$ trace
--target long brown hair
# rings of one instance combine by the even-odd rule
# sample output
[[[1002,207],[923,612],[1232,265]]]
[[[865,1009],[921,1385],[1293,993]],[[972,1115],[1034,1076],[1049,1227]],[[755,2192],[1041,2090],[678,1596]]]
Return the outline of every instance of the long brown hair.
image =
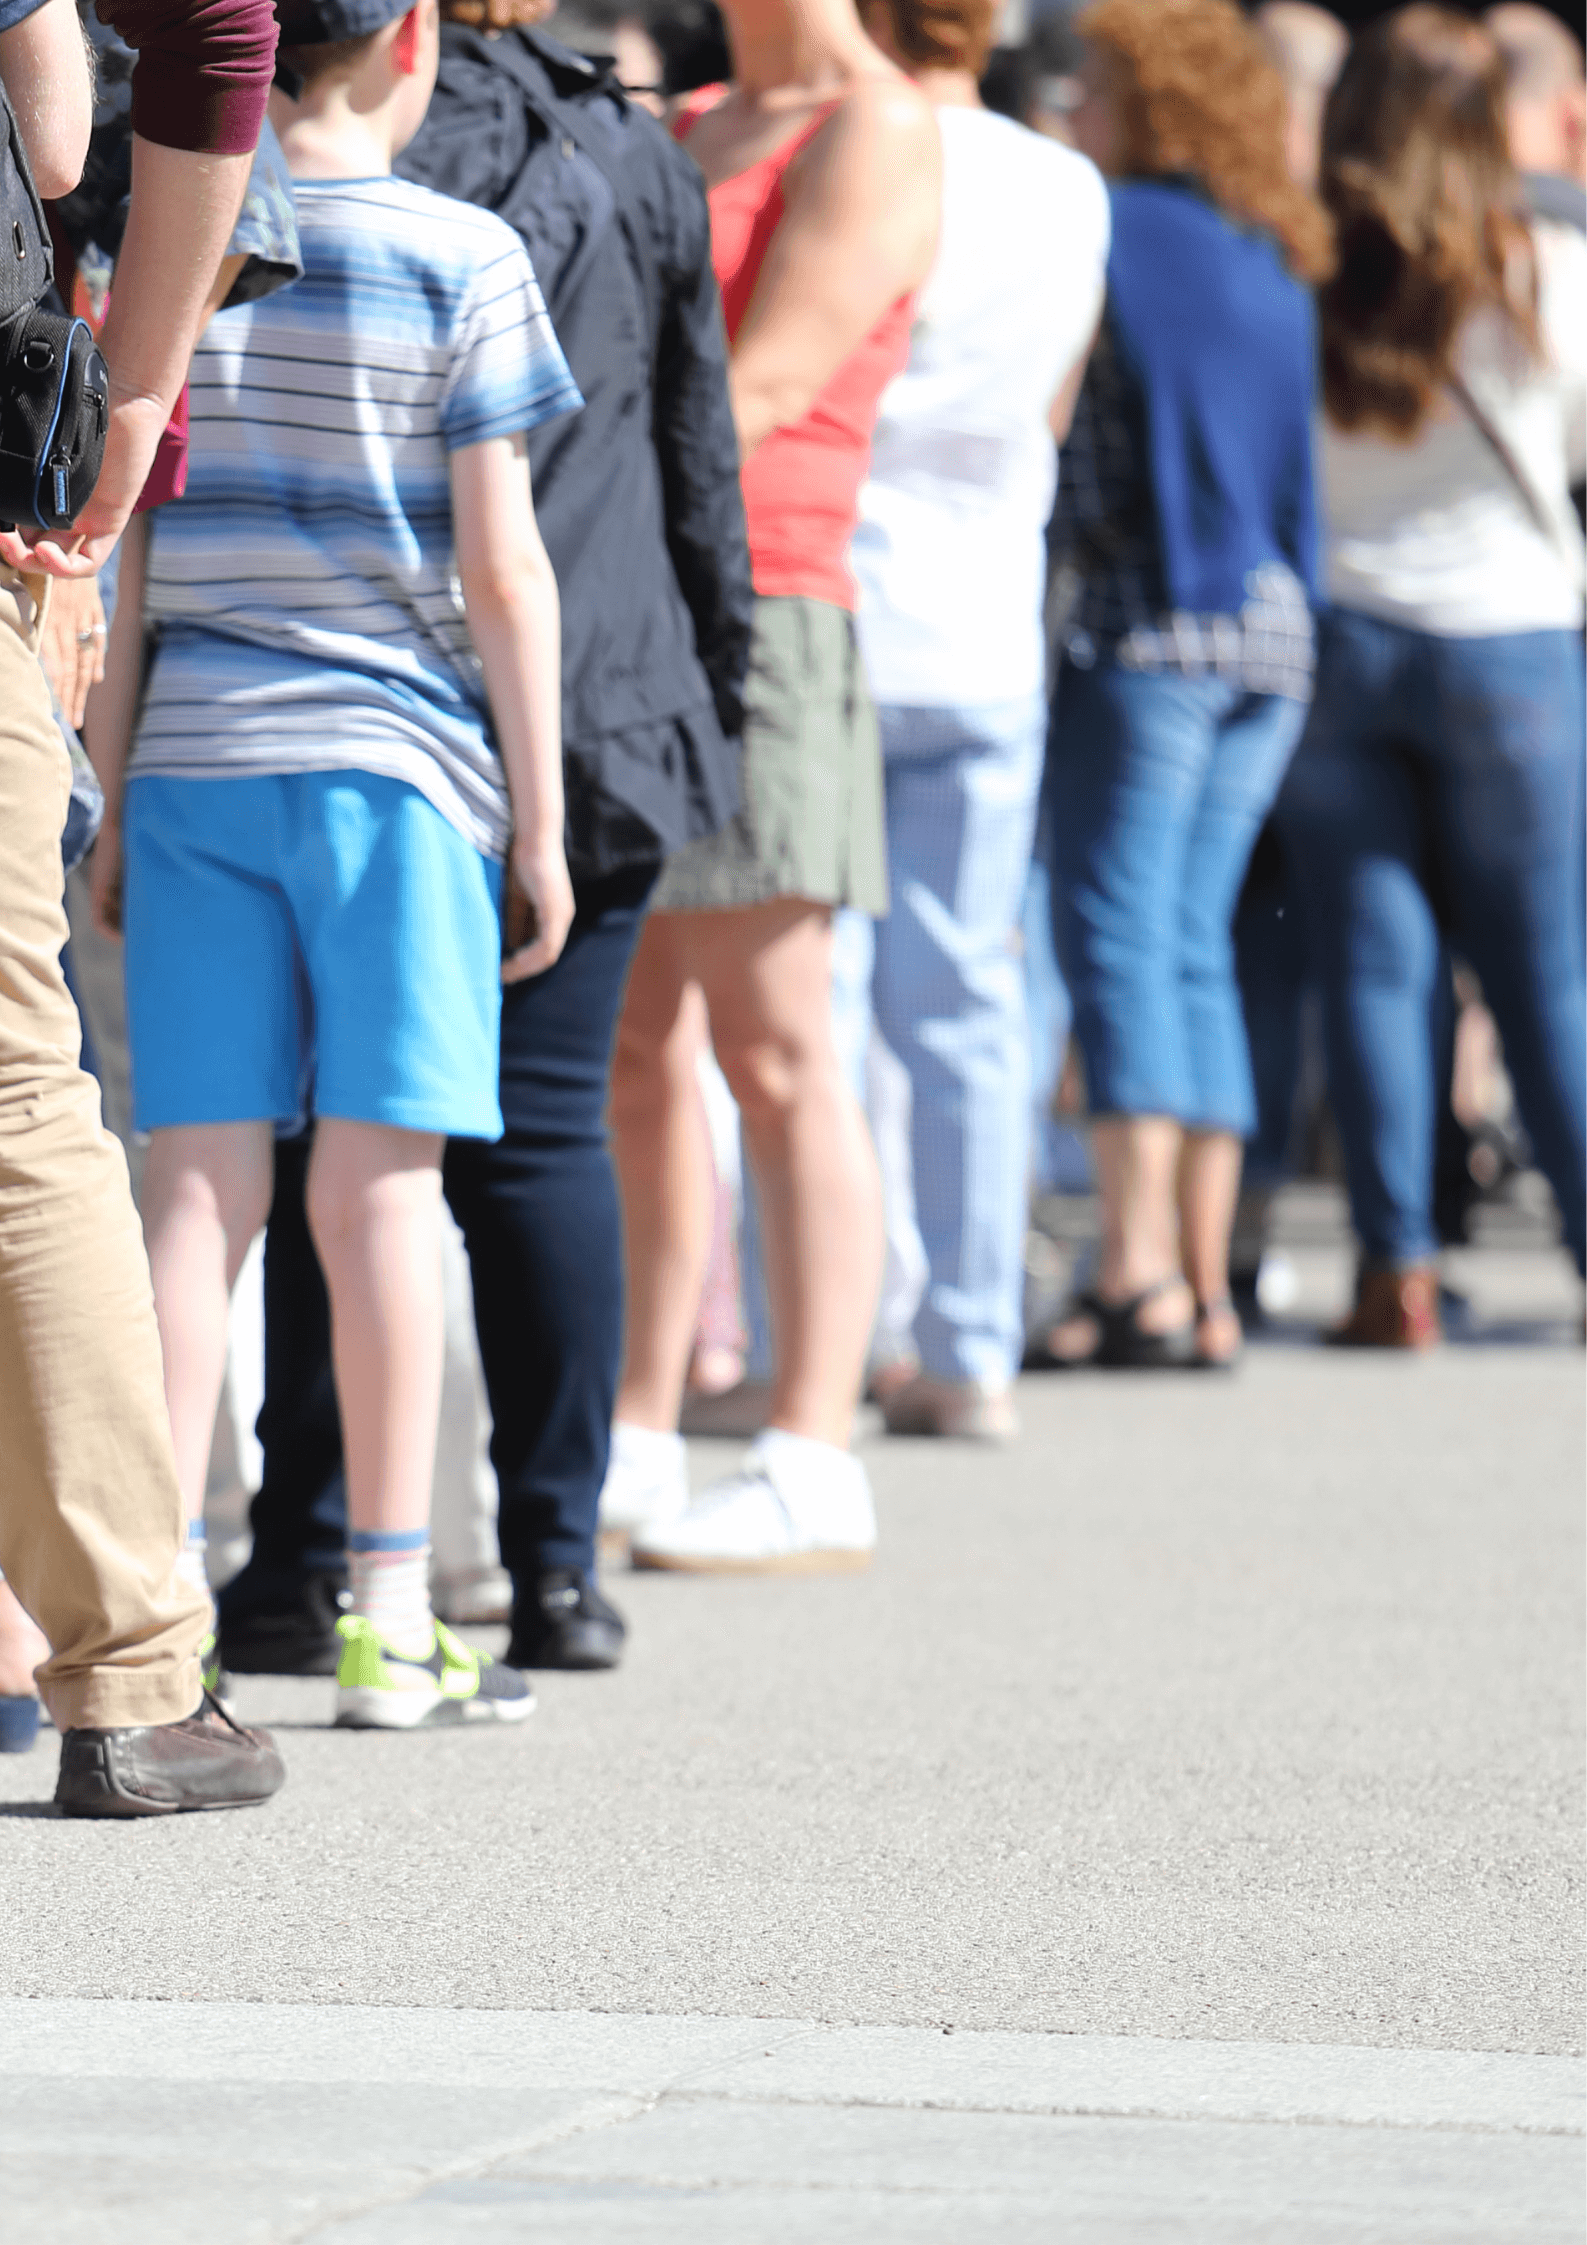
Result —
[[[1478,23],[1439,6],[1415,3],[1361,31],[1324,113],[1321,189],[1339,231],[1340,267],[1320,297],[1325,402],[1333,423],[1409,439],[1416,434],[1450,378],[1460,330],[1471,312],[1486,304],[1505,314],[1526,351],[1538,350],[1536,265],[1520,189],[1505,140],[1505,68],[1496,42]]]
[[[1322,206],[1289,174],[1285,155],[1286,91],[1256,32],[1231,0],[1097,0],[1076,23],[1083,38],[1115,66],[1121,177],[1192,175],[1226,215],[1276,236],[1294,273],[1316,281],[1332,268],[1332,230]]]

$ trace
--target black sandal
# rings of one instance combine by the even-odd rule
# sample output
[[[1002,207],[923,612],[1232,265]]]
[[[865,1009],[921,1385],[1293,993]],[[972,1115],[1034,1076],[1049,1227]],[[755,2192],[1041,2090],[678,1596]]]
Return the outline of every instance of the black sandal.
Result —
[[[1194,1332],[1197,1344],[1190,1362],[1195,1369],[1231,1374],[1236,1368],[1243,1354],[1243,1325],[1231,1294],[1227,1292],[1220,1297],[1209,1301],[1196,1300]],[[1221,1356],[1209,1353],[1199,1345],[1204,1332],[1213,1319],[1221,1316],[1230,1316],[1241,1329],[1242,1338],[1230,1354]]]
[[[1142,1369],[1178,1369],[1197,1363],[1195,1320],[1161,1334],[1141,1330],[1137,1316],[1145,1304],[1182,1282],[1177,1274],[1169,1276],[1120,1303],[1107,1303],[1094,1288],[1074,1297],[1053,1324],[1057,1325],[1079,1316],[1091,1317],[1099,1330],[1097,1344],[1089,1353],[1073,1357],[1056,1353],[1046,1339],[1026,1353],[1026,1367],[1059,1370],[1095,1368]]]

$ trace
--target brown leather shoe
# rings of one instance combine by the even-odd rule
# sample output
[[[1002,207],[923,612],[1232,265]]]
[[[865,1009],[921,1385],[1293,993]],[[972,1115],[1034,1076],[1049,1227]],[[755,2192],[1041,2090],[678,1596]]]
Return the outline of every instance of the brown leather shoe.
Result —
[[[268,1732],[242,1728],[207,1691],[194,1716],[171,1724],[109,1729],[69,1729],[64,1733],[55,1802],[66,1816],[138,1818],[194,1810],[232,1808],[264,1802],[280,1788],[285,1774],[281,1758]]]
[[[1356,1303],[1350,1317],[1325,1335],[1328,1346],[1426,1351],[1439,1345],[1443,1339],[1436,1269],[1430,1266],[1414,1266],[1403,1269],[1381,1268],[1363,1270],[1359,1278]]]

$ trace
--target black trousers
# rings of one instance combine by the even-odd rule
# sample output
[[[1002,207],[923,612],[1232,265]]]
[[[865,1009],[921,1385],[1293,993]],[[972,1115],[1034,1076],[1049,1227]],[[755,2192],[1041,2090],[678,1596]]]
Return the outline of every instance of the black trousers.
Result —
[[[546,974],[503,991],[500,1098],[507,1130],[501,1141],[451,1140],[445,1153],[444,1189],[469,1251],[477,1328],[494,1427],[490,1452],[500,1486],[500,1539],[504,1565],[517,1581],[552,1567],[592,1568],[599,1494],[606,1471],[623,1327],[623,1270],[619,1204],[604,1120],[611,1055],[626,980],[657,868],[650,865],[578,887],[576,918],[561,958]],[[258,1423],[265,1477],[251,1508],[255,1567],[262,1573],[342,1570],[346,1514],[340,1425],[331,1366],[329,1304],[303,1208],[310,1140],[280,1142],[265,1253],[265,1399]]]

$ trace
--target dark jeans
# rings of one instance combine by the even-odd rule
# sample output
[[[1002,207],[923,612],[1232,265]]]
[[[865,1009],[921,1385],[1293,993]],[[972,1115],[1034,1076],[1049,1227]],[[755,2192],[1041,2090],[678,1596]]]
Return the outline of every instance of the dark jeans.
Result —
[[[548,973],[503,992],[500,1089],[506,1132],[501,1141],[452,1140],[446,1153],[443,1186],[469,1251],[477,1328],[494,1427],[490,1450],[499,1485],[502,1561],[517,1582],[550,1567],[593,1568],[598,1498],[605,1474],[622,1339],[623,1302],[620,1212],[606,1136],[605,1105],[612,1047],[627,975],[657,869],[646,867],[579,886],[575,921],[563,954]],[[264,1481],[250,1511],[260,1569],[340,1571],[344,1564],[345,1506],[340,1427],[331,1368],[328,1301],[302,1208],[309,1140],[278,1145],[275,1191],[265,1249],[266,1394],[257,1428],[265,1456]]]
[[[1429,635],[1342,609],[1323,618],[1315,704],[1278,808],[1323,997],[1329,1076],[1357,1230],[1368,1258],[1397,1266],[1430,1258],[1438,1245],[1432,1218],[1435,1104],[1442,1083],[1435,987],[1443,971],[1442,917],[1451,945],[1475,968],[1499,1027],[1521,1115],[1560,1206],[1566,1238],[1580,1268],[1587,1225],[1587,1108],[1580,832],[1583,767],[1583,665],[1580,638],[1564,631],[1463,639]]]

